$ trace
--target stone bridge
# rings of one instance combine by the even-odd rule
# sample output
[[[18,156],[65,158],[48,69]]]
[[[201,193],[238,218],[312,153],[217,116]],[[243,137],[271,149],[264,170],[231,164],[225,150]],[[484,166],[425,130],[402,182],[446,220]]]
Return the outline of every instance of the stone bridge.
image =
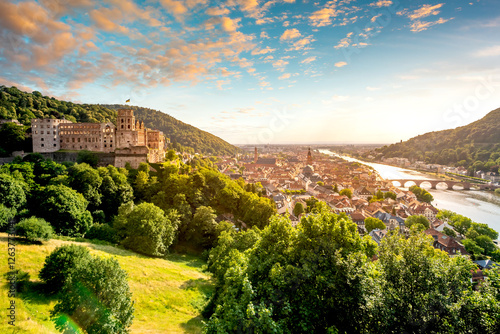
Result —
[[[479,190],[493,190],[500,187],[500,186],[491,185],[487,184],[480,184],[467,182],[440,180],[403,179],[392,179],[387,181],[393,182],[398,182],[402,188],[408,183],[413,183],[419,187],[424,183],[428,183],[431,185],[431,189],[436,189],[437,184],[445,184],[448,190],[453,190],[455,185],[462,187],[463,190],[472,190],[470,189]],[[408,185],[411,186],[412,184]]]

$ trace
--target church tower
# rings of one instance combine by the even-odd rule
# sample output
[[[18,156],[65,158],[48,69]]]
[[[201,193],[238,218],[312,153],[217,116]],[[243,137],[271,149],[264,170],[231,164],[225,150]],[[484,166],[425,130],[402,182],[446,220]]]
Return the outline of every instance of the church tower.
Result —
[[[258,152],[257,147],[255,147],[254,154],[254,163],[257,163],[258,159]]]
[[[313,161],[312,158],[312,156],[310,148],[308,150],[307,161],[307,165],[312,165]]]

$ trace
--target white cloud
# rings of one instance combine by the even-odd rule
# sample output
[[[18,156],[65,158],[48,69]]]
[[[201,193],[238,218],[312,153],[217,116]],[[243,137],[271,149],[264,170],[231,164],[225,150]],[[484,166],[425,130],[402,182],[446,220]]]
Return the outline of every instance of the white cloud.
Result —
[[[495,45],[497,46],[493,46],[489,47],[479,50],[473,54],[477,57],[487,57],[500,56],[500,45]]]
[[[349,63],[342,61],[340,62],[335,63],[334,67],[335,65],[335,67],[339,67],[339,68],[347,65]]]

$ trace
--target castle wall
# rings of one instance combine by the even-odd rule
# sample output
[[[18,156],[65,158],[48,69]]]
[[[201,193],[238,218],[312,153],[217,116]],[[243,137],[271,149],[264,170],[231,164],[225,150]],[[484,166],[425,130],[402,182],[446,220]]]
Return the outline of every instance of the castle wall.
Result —
[[[32,119],[31,125],[32,129],[33,148],[33,152],[43,153],[48,152],[54,152],[60,150],[60,141],[59,126],[62,124],[73,124],[70,121],[62,119]]]
[[[117,149],[115,152],[115,167],[119,168],[124,167],[128,162],[132,168],[137,169],[142,161],[148,163],[148,153],[149,149],[144,146],[138,146],[136,147]]]

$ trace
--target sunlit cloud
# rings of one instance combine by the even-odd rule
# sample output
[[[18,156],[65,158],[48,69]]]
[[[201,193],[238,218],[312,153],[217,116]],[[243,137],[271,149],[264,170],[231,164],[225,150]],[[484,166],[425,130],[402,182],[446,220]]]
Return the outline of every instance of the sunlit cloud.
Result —
[[[343,61],[335,63],[334,67],[335,65],[335,67],[339,67],[339,68],[347,65],[347,62]]]
[[[312,62],[316,60],[317,57],[316,56],[313,56],[309,57],[301,61],[301,63],[303,63],[307,64]]]
[[[294,28],[292,29],[288,29],[281,35],[280,40],[288,40],[297,38],[302,36],[298,29]]]

